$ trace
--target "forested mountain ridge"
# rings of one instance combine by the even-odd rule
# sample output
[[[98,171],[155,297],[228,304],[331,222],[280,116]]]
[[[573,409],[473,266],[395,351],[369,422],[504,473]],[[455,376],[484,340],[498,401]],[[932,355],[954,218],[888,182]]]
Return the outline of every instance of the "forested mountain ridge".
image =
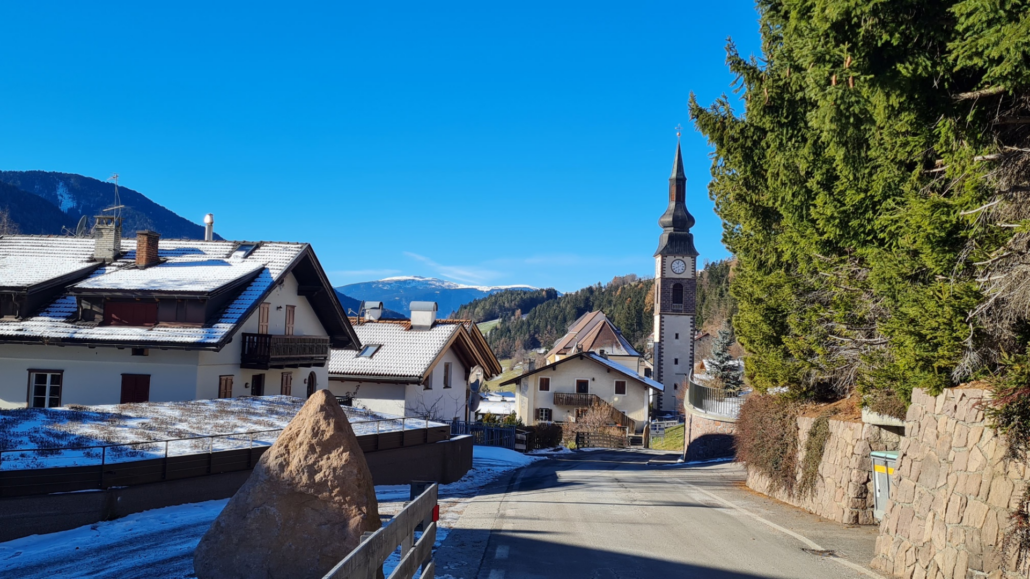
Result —
[[[697,280],[696,312],[696,328],[700,331],[706,331],[714,335],[722,328],[725,322],[731,319],[737,310],[736,301],[730,292],[730,282],[732,277],[735,260],[730,259],[707,263],[702,271],[698,273]]]
[[[542,303],[558,298],[558,292],[552,288],[538,290],[520,289],[509,289],[475,300],[463,305],[450,315],[453,319],[467,319],[478,323],[498,319],[520,317],[529,313],[534,308]]]
[[[114,204],[114,184],[75,174],[38,171],[0,171],[0,182],[23,192],[34,195],[50,205],[44,206],[11,201],[8,193],[0,201],[7,202],[7,206],[0,205],[0,209],[6,209],[11,220],[18,225],[18,232],[25,234],[61,234],[64,228],[73,230],[81,217],[86,216],[91,228],[95,217]],[[204,239],[204,227],[180,216],[136,191],[125,187],[119,187],[124,237],[134,237],[137,230],[154,230],[167,238]]]
[[[496,355],[500,358],[520,357],[524,352],[543,347],[549,349],[578,317],[590,311],[601,310],[620,329],[627,340],[642,352],[646,347],[647,338],[651,335],[653,326],[653,279],[641,280],[632,275],[617,277],[606,285],[596,284],[542,303],[533,308],[524,318],[512,319],[502,319],[501,323],[490,332],[487,338]]]

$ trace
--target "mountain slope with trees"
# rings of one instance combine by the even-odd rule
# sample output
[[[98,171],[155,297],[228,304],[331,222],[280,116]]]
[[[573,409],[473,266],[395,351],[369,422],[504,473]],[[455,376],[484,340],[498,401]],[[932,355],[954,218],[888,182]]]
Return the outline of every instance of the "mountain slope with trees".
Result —
[[[569,326],[582,314],[595,310],[601,310],[620,329],[627,340],[641,351],[645,350],[647,338],[652,332],[653,322],[653,280],[639,280],[636,275],[617,277],[605,285],[597,284],[541,303],[532,309],[524,318],[504,319],[488,334],[488,340],[498,358],[509,358],[526,351],[542,347],[550,348],[555,341],[565,334]]]
[[[1030,130],[1030,7],[1027,2],[985,3],[976,0],[869,3],[759,0],[763,60],[743,58],[729,45],[727,62],[738,78],[739,102],[723,97],[706,109],[691,98],[691,118],[715,148],[709,192],[724,223],[723,241],[738,259],[730,289],[740,309],[733,321],[738,339],[749,353],[745,373],[750,384],[762,390],[782,386],[799,399],[841,397],[857,389],[868,401],[889,398],[904,405],[916,386],[933,392],[983,373],[1000,372],[1014,365],[1001,354],[1024,355],[1030,335]]]
[[[451,314],[450,318],[472,320],[478,323],[497,319],[517,317],[527,314],[534,308],[542,303],[558,298],[558,292],[552,288],[538,290],[518,289],[509,289],[475,300],[463,305]]]

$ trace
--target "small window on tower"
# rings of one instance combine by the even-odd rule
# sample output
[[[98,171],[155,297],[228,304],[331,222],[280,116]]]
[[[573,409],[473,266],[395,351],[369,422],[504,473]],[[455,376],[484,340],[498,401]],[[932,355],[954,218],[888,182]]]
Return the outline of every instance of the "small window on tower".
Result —
[[[679,362],[678,358],[674,358],[674,365],[678,365],[679,363]]]
[[[679,338],[679,333],[675,333],[675,339],[678,340]]]

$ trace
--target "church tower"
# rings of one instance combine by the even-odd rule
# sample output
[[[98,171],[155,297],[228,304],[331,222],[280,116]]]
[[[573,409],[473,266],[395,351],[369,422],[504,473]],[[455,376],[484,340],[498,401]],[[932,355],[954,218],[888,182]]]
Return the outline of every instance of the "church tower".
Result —
[[[674,165],[669,182],[669,199],[668,208],[658,221],[663,230],[655,255],[656,267],[654,290],[654,357],[655,379],[664,385],[665,391],[659,397],[656,410],[660,412],[676,412],[678,403],[693,368],[694,348],[696,285],[696,259],[698,255],[690,231],[695,221],[687,210],[685,197],[686,181],[683,169],[680,145],[677,143]]]

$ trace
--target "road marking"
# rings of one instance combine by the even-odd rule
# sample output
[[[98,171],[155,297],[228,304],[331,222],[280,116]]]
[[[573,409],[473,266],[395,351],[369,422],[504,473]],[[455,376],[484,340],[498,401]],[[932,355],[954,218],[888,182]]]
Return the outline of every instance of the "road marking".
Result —
[[[509,554],[509,546],[503,545],[505,546],[498,546],[495,555],[495,559],[507,559]]]
[[[798,540],[804,544],[810,549],[816,551],[827,551],[810,539],[770,521],[723,498],[702,489],[694,485],[684,482],[684,486],[709,497],[762,523],[780,532],[788,535]],[[875,579],[883,579],[883,576],[876,573],[862,566],[843,558],[837,557],[830,557],[831,560]]]
[[[491,570],[488,579],[504,579],[505,571],[503,570]]]

